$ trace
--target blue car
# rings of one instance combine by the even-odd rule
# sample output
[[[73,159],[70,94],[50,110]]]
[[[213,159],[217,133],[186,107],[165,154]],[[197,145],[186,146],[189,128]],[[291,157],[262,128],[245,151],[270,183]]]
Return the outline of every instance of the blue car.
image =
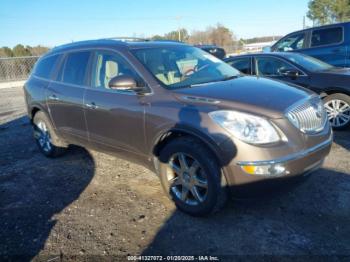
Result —
[[[271,52],[287,52],[285,51],[299,52],[316,58],[327,63],[337,67],[350,67],[350,21],[345,23],[342,23],[310,28],[289,34],[278,41],[271,48]]]

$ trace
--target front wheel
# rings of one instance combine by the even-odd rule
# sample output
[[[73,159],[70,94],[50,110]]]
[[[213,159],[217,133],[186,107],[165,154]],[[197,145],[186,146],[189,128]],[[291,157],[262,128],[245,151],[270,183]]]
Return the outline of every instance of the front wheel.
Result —
[[[227,193],[225,180],[222,174],[221,169],[211,151],[202,143],[190,137],[182,137],[171,141],[161,150],[160,155],[159,174],[162,185],[166,193],[175,203],[178,208],[186,213],[195,216],[199,216],[206,215],[223,207],[227,198]]]
[[[328,96],[324,98],[324,105],[328,115],[328,118],[333,129],[338,130],[343,130],[349,127],[350,125],[350,96],[344,95],[346,94],[336,93],[338,94],[333,94]]]

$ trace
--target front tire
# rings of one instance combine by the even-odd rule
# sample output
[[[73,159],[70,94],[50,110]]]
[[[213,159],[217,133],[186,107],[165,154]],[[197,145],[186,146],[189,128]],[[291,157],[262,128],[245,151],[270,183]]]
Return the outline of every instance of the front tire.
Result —
[[[327,96],[327,97],[324,98],[324,105],[328,115],[328,118],[333,129],[336,130],[343,130],[347,129],[350,125],[350,96],[344,94],[338,93]]]
[[[35,114],[33,121],[34,135],[34,137],[38,146],[40,150],[45,156],[50,157],[57,157],[65,153],[66,149],[67,148],[59,146],[53,141],[58,141],[58,139],[55,133],[50,121],[49,120],[43,112],[40,111]]]
[[[161,183],[168,197],[172,199],[177,207],[182,211],[193,216],[200,216],[207,215],[222,208],[226,202],[227,198],[226,180],[222,174],[221,169],[212,152],[202,143],[190,137],[180,137],[169,142],[160,152],[158,173],[160,177]]]

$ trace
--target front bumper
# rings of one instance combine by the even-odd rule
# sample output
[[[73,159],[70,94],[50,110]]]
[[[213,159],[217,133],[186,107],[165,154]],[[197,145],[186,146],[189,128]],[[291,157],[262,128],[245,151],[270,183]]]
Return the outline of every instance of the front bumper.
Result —
[[[267,180],[282,180],[285,178],[291,178],[305,174],[315,170],[321,166],[325,158],[330,153],[333,137],[331,133],[328,138],[322,142],[316,145],[301,151],[284,156],[268,160],[250,161],[242,161],[232,162],[224,168],[225,176],[229,185],[231,186],[242,185],[246,185]],[[251,166],[260,167],[264,166],[271,167],[271,170],[274,170],[274,167],[278,167],[278,173],[271,172],[267,174],[254,174],[250,173],[247,167]]]

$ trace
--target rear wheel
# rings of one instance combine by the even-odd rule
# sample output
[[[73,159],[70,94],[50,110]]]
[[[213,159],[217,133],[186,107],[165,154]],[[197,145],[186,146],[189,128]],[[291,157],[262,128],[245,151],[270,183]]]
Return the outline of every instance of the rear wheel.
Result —
[[[40,150],[45,156],[50,157],[56,157],[61,155],[67,150],[65,149],[67,148],[58,146],[54,141],[57,141],[58,139],[56,135],[53,130],[52,126],[49,120],[43,112],[37,112],[34,117],[33,121],[34,133],[34,137],[38,146]]]
[[[200,142],[195,139],[188,137],[181,137],[170,142],[160,151],[160,158],[159,173],[162,185],[166,193],[175,203],[179,209],[191,215],[197,216],[206,215],[223,207],[227,198],[226,184],[220,168],[212,153]]]
[[[338,130],[343,130],[349,127],[350,125],[350,97],[344,94],[338,93],[337,94],[333,94],[328,96],[324,98],[324,105],[327,112],[330,123],[333,129]]]

